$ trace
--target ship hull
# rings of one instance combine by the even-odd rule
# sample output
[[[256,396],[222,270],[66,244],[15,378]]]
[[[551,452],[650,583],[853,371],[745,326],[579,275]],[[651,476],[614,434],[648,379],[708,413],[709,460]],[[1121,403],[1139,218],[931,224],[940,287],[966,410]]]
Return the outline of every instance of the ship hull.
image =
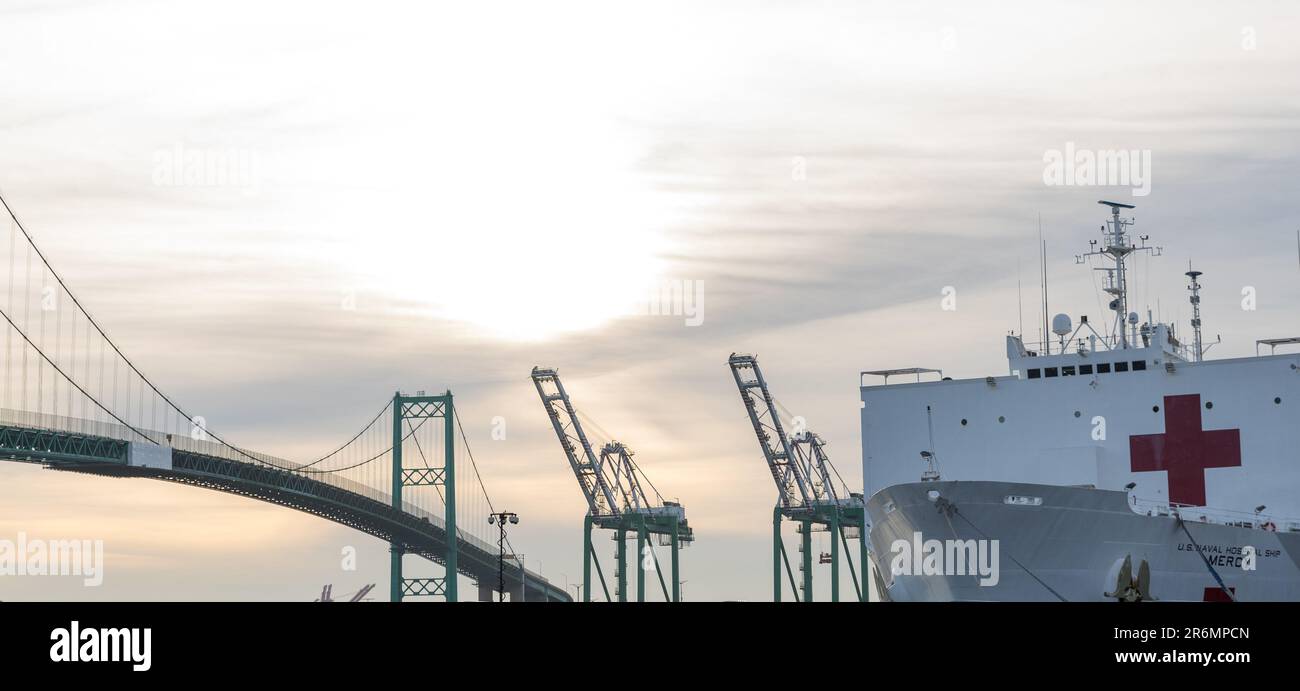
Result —
[[[1149,566],[1150,582],[1143,599],[1162,601],[1210,601],[1234,598],[1239,601],[1300,601],[1300,533],[1193,521],[1182,524],[1174,515],[1136,513],[1126,492],[1087,488],[991,481],[939,481],[895,485],[879,491],[868,501],[872,558],[886,600],[906,601],[1115,601],[1119,575],[1126,558],[1136,576],[1143,561]],[[989,559],[989,567],[980,573],[973,551],[963,553],[959,546],[969,547],[973,540]],[[916,554],[929,553],[927,541],[940,550],[950,544],[947,562],[940,556],[927,563]],[[972,557],[964,570],[958,564],[966,553]]]

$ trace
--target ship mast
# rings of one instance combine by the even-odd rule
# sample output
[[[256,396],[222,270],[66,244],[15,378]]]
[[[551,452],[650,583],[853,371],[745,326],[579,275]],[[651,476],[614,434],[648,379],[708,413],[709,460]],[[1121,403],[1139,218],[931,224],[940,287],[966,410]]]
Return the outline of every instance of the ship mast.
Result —
[[[1128,333],[1126,326],[1133,327],[1134,323],[1126,324],[1126,317],[1130,322],[1134,322],[1135,313],[1130,317],[1128,294],[1127,269],[1126,263],[1129,256],[1139,252],[1149,252],[1153,256],[1160,256],[1160,248],[1144,245],[1149,236],[1140,236],[1141,245],[1133,245],[1127,228],[1134,223],[1134,218],[1121,218],[1120,209],[1134,209],[1133,205],[1102,200],[1097,203],[1111,207],[1112,216],[1101,229],[1103,238],[1102,247],[1097,249],[1097,240],[1090,241],[1091,250],[1083,255],[1076,255],[1076,263],[1084,263],[1087,257],[1103,256],[1113,261],[1113,266],[1100,268],[1107,273],[1104,291],[1112,296],[1110,307],[1116,314],[1116,329],[1117,347],[1124,350],[1134,346],[1135,336]]]
[[[1194,361],[1199,362],[1203,360],[1202,322],[1200,315],[1200,297],[1199,293],[1201,286],[1198,279],[1203,272],[1192,269],[1189,261],[1189,270],[1184,274],[1191,280],[1188,289],[1191,293],[1190,300],[1193,310],[1193,318],[1191,323],[1194,331]]]

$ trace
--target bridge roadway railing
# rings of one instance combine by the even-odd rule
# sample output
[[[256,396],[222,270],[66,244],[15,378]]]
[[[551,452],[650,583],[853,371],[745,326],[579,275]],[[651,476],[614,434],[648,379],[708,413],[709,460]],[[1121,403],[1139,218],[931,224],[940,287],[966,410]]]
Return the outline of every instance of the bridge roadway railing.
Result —
[[[240,494],[311,513],[390,541],[409,544],[410,551],[442,564],[447,526],[443,517],[404,500],[401,513],[393,508],[390,493],[331,473],[295,471],[301,464],[247,449],[236,449],[218,442],[150,430],[140,430],[173,450],[173,471],[127,466],[127,442],[149,442],[125,425],[50,414],[0,409],[0,431],[22,434],[25,445],[33,442],[33,435],[47,436],[27,453],[2,452],[9,460],[39,462],[56,469],[115,476],[151,477]],[[495,584],[498,565],[498,547],[458,528],[460,571],[474,578]],[[507,560],[505,566],[506,584],[526,582],[528,591],[537,591],[548,600],[570,600],[570,596],[553,587],[546,579]]]

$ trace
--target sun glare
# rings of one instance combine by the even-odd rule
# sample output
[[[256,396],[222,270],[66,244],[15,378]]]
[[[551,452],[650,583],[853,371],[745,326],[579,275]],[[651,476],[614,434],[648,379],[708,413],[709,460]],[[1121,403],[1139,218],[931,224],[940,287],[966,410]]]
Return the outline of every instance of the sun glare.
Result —
[[[487,16],[464,20],[492,26],[491,42],[472,41],[456,31],[442,30],[437,40],[385,41],[359,46],[393,62],[429,65],[429,82],[416,84],[396,73],[354,73],[351,61],[336,63],[349,88],[347,98],[321,98],[312,115],[346,124],[346,134],[330,140],[320,158],[298,164],[293,181],[345,177],[348,193],[325,223],[363,235],[333,258],[355,280],[357,292],[374,292],[401,309],[465,324],[487,336],[513,340],[542,340],[562,333],[596,328],[643,306],[661,271],[669,204],[640,166],[653,147],[641,122],[661,85],[637,76],[663,69],[660,52],[640,53],[615,44],[612,36],[593,38],[542,10],[529,20],[502,24]],[[605,52],[619,59],[597,59]]]
[[[620,316],[632,314],[646,298],[660,271],[665,217],[655,195],[632,168],[633,155],[603,123],[551,123],[545,138],[532,126],[523,135],[504,136],[494,129],[492,147],[514,152],[510,157],[498,157],[475,145],[476,151],[450,157],[454,164],[419,176],[429,182],[408,194],[416,202],[400,204],[408,212],[388,223],[387,242],[374,243],[378,251],[366,261],[369,287],[403,308],[464,324],[491,338],[526,341],[547,339],[563,333],[595,328]]]

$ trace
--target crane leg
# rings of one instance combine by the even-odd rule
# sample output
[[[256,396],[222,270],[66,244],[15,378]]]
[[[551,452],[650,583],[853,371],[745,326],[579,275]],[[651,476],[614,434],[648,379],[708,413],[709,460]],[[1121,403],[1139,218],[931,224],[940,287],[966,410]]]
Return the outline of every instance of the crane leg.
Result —
[[[583,602],[591,602],[591,574],[592,546],[591,535],[593,522],[591,515],[586,515],[584,519],[583,554]]]
[[[801,523],[803,529],[801,537],[802,552],[801,557],[803,587],[802,602],[813,602],[813,596],[812,547],[811,530],[812,522],[804,519]]]
[[[616,529],[616,558],[618,601],[622,603],[627,601],[627,569],[625,532],[622,528]]]
[[[593,549],[590,553],[591,559],[595,567],[597,575],[599,579],[606,602],[611,602],[613,601],[608,590],[608,585],[603,575],[603,571],[600,564],[598,557]]]
[[[855,590],[856,595],[859,601],[864,601],[862,587],[857,575],[857,572],[852,561],[845,531],[841,529],[840,534],[840,542],[844,548],[844,553],[846,556],[846,561]],[[864,580],[866,573],[866,567],[865,554],[860,556],[860,564],[863,564]]]
[[[644,518],[641,522],[637,529],[637,551],[636,555],[637,567],[637,602],[645,602],[645,584],[646,578],[645,567],[646,539],[647,535],[644,523]]]
[[[784,553],[781,535],[781,515],[779,507],[774,509],[773,518],[773,601],[777,603],[781,602],[781,587],[782,583],[781,566]]]
[[[795,602],[799,602],[799,582],[794,575],[788,556],[782,543],[780,550],[781,557],[783,561],[792,591],[792,596]]]
[[[647,537],[649,548],[649,553],[652,558],[653,568],[660,584],[663,595],[666,603],[672,600],[657,554],[654,549],[654,543]]]
[[[671,568],[672,590],[672,602],[680,602],[679,551],[678,523],[675,518],[672,523],[671,542]]]
[[[839,602],[839,539],[840,531],[839,512],[837,509],[832,511],[830,528],[831,534],[831,602]]]
[[[860,601],[865,602],[870,602],[870,563],[868,560],[868,527],[865,518],[865,511],[859,536],[860,550],[860,561],[862,573],[862,586],[860,592]]]

